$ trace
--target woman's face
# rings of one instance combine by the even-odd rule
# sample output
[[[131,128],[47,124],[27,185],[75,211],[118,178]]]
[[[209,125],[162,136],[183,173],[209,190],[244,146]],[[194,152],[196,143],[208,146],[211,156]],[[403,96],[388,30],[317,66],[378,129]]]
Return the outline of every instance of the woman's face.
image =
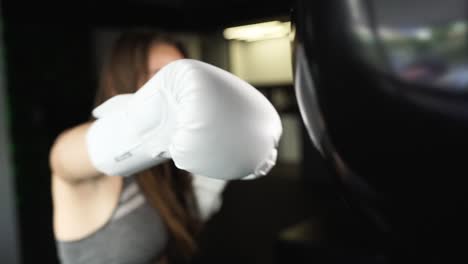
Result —
[[[170,44],[160,43],[152,45],[149,51],[148,66],[149,79],[158,71],[164,66],[172,61],[184,58],[181,52],[177,48]]]

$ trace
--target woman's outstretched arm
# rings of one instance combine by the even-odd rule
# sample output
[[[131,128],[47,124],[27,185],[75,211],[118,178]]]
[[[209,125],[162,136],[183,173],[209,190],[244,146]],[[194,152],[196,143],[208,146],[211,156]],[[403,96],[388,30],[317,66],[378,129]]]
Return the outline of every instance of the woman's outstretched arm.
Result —
[[[85,123],[66,130],[59,135],[55,141],[51,149],[49,158],[52,175],[70,183],[79,183],[88,180],[95,179],[104,175],[96,169],[92,164],[87,150],[86,141],[86,134],[89,127],[91,126],[92,122]]]

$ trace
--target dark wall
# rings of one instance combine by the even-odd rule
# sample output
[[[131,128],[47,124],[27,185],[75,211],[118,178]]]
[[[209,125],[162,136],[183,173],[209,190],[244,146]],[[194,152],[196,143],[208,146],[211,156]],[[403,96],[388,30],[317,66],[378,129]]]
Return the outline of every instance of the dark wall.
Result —
[[[50,188],[50,170],[48,160],[49,149],[58,133],[64,129],[87,119],[90,111],[95,88],[94,71],[91,49],[91,35],[88,27],[73,27],[56,24],[19,24],[6,21],[4,26],[5,36],[8,82],[8,91],[11,110],[11,133],[13,141],[13,159],[16,182],[22,255],[24,263],[31,263],[39,261],[43,263],[53,263],[57,261],[52,229],[52,212]]]
[[[0,37],[0,213],[0,259],[5,263],[16,264],[20,262],[20,252],[18,247],[17,222],[16,208],[15,203],[14,180],[11,159],[11,146],[9,125],[10,117],[9,100],[6,91],[6,81],[3,33]],[[0,25],[3,26],[3,21],[0,21]],[[0,30],[1,34],[4,30]]]

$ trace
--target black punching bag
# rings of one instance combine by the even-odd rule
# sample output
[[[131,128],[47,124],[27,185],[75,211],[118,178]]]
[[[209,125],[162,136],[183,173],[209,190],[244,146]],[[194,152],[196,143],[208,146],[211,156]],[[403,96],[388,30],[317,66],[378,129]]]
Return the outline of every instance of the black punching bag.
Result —
[[[316,1],[304,0],[297,2],[293,13],[294,45],[293,49],[295,88],[303,120],[314,144],[334,170],[337,184],[356,215],[381,234],[381,240],[374,242],[380,244],[392,262],[397,263],[407,260],[444,263],[450,259],[468,260],[466,252],[468,197],[467,185],[468,179],[468,0],[338,0]]]

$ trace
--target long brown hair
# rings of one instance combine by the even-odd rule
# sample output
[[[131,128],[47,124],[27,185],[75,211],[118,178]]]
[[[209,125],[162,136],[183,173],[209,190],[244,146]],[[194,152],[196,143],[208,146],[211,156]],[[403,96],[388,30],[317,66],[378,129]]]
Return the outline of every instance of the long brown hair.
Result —
[[[171,161],[134,175],[140,187],[143,191],[149,203],[158,210],[169,232],[169,241],[160,259],[162,262],[179,263],[187,263],[196,250],[195,236],[200,228],[200,224],[197,207],[192,184],[192,178],[188,172],[177,169]],[[172,45],[178,49],[184,57],[187,57],[186,51],[181,44],[166,34],[143,30],[132,30],[124,33],[116,40],[106,62],[103,67],[95,102],[96,106],[115,95],[125,93],[133,93],[148,79],[148,60],[150,47],[160,43]]]

